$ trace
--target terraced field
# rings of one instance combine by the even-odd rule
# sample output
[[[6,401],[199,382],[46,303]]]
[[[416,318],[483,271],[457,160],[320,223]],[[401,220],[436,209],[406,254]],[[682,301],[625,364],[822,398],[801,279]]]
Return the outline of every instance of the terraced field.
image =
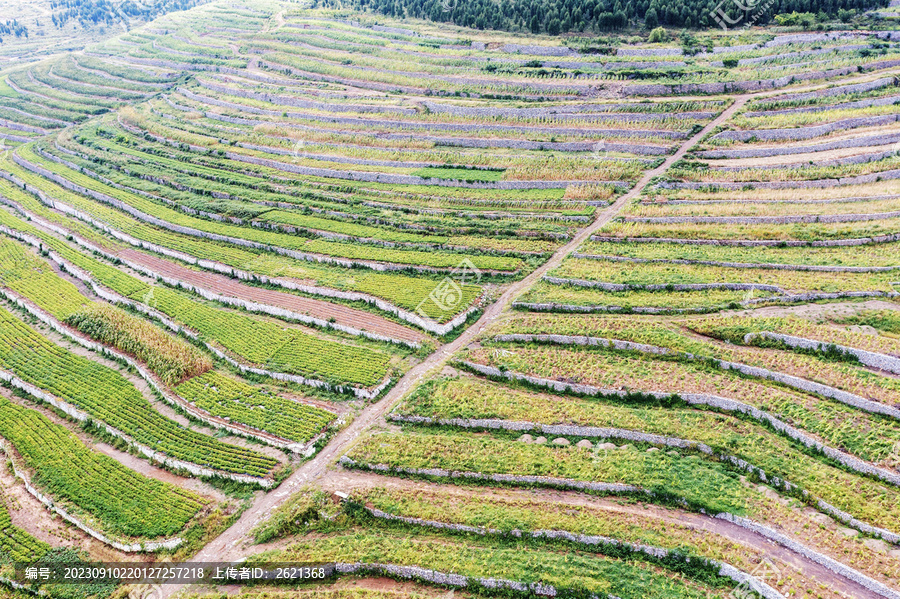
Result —
[[[703,597],[900,597],[900,324],[894,245],[900,244],[900,37],[893,31],[737,30],[663,44],[619,38],[600,49],[590,41],[479,30],[266,0],[215,2],[172,14],[83,50],[0,70],[0,411],[0,444],[12,465],[0,497],[0,562],[62,555],[74,544],[92,559],[329,563],[336,573],[319,590],[249,586],[240,595],[342,597],[432,596]],[[220,589],[163,585],[159,597],[208,597]]]

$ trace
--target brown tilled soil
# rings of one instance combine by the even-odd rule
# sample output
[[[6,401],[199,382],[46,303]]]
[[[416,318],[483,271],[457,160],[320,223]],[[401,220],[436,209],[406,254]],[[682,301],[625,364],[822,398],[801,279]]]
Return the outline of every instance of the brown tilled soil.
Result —
[[[420,343],[428,341],[425,334],[372,313],[342,305],[283,292],[247,285],[222,275],[209,272],[194,270],[162,258],[130,248],[124,248],[114,252],[122,259],[141,264],[159,274],[176,279],[221,295],[267,305],[326,320],[334,319],[335,323],[388,337],[396,340]]]

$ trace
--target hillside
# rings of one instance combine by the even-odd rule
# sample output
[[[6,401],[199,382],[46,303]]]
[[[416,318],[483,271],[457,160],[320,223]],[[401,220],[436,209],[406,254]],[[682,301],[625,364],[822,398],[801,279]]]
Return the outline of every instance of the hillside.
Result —
[[[476,28],[271,0],[222,0],[167,14],[79,50],[11,64],[0,73],[0,448],[12,465],[0,474],[0,561],[67,560],[317,565],[303,584],[264,585],[102,584],[78,596],[149,598],[382,599],[390,597],[807,598],[900,598],[900,291],[896,286],[900,219],[900,32],[756,27],[696,35],[668,29],[666,41],[563,37]],[[37,585],[52,596],[71,596],[53,585]]]
[[[0,68],[24,60],[31,60],[55,54],[81,50],[86,46],[141,26],[166,13],[182,10],[201,4],[204,0],[154,0],[150,2],[142,0],[41,0],[26,3],[15,0],[1,0],[0,6]]]

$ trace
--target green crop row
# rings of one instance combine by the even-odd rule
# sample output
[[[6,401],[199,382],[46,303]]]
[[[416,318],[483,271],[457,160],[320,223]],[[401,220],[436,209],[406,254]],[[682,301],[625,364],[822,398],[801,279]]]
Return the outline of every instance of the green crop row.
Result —
[[[7,238],[0,238],[0,284],[26,297],[58,319],[63,320],[90,302],[87,298],[79,292],[75,286],[60,278],[54,271],[49,263],[33,255],[20,244]]]
[[[648,259],[710,261],[758,264],[779,264],[829,266],[891,266],[896,264],[896,250],[900,244],[894,243],[872,244],[847,247],[817,247],[813,249],[806,247],[788,247],[766,246],[756,247],[689,245],[665,243],[622,243],[590,241],[582,245],[578,252],[595,255],[619,256]]]
[[[796,445],[761,425],[730,415],[713,413],[688,407],[665,407],[648,402],[643,404],[616,399],[595,399],[537,393],[471,377],[465,376],[457,379],[437,379],[422,386],[399,408],[399,413],[441,419],[496,419],[533,422],[538,424],[617,428],[707,444],[715,452],[740,458],[763,470],[767,476],[786,480],[858,518],[895,530],[900,524],[900,507],[897,489],[886,490],[882,484],[834,467],[798,449]],[[606,450],[611,455],[624,455],[620,449]],[[855,494],[846,494],[846,488],[855,488]],[[604,440],[589,439],[598,444]],[[612,439],[621,444],[624,440]]]
[[[113,306],[100,303],[95,303],[66,317],[66,323],[102,343],[113,346],[147,364],[151,371],[157,374],[166,385],[172,386],[183,380],[204,373],[212,367],[211,360],[196,348],[182,340],[167,334],[160,328],[142,319]]]
[[[206,233],[230,236],[274,247],[344,258],[378,261],[408,265],[419,265],[440,268],[452,268],[457,266],[463,258],[469,258],[478,268],[514,271],[522,265],[519,259],[492,256],[462,255],[372,247],[314,239],[307,240],[300,237],[201,219],[151,201],[135,194],[115,189],[60,164],[46,161],[33,153],[23,149],[20,155],[30,161],[46,168],[76,185],[111,196],[145,213],[177,226],[189,227]]]
[[[687,326],[697,332],[734,343],[743,344],[745,335],[750,333],[771,332],[812,339],[827,344],[835,344],[890,355],[900,355],[900,340],[880,335],[870,335],[863,332],[858,332],[827,324],[821,324],[800,318],[783,317],[757,318],[713,318],[693,321]],[[754,343],[763,342],[757,338]]]
[[[0,435],[11,443],[22,457],[26,466],[34,472],[32,479],[33,483],[53,496],[70,502],[103,524],[106,529],[113,533],[131,536],[152,538],[176,534],[191,520],[203,505],[203,500],[192,493],[169,484],[147,478],[130,470],[108,456],[90,450],[73,434],[34,411],[17,405],[0,396]]]
[[[887,458],[895,442],[900,442],[900,423],[856,409],[848,405],[784,387],[764,379],[749,379],[731,371],[725,371],[701,361],[687,361],[666,357],[624,354],[603,349],[528,345],[504,345],[503,351],[485,347],[471,351],[467,358],[472,361],[535,376],[589,385],[603,389],[670,394],[696,393],[723,397],[745,403],[771,413],[795,427],[807,431],[832,447],[838,447],[863,459],[875,462]]]
[[[211,414],[244,424],[299,443],[305,443],[321,431],[335,418],[334,414],[323,409],[288,399],[213,371],[202,374],[179,385],[175,390],[183,398]]]
[[[16,176],[26,181],[29,188],[43,189],[54,198],[106,222],[116,229],[142,240],[186,253],[199,259],[214,260],[236,268],[271,277],[290,277],[345,291],[356,291],[383,298],[407,310],[413,310],[429,296],[436,284],[435,280],[404,275],[373,272],[360,269],[353,270],[330,268],[282,256],[256,253],[230,245],[173,233],[140,222],[116,210],[68,191],[7,161],[3,166]],[[70,229],[78,223],[48,210],[36,199],[4,181],[0,181],[0,191],[30,211]],[[102,280],[125,295],[131,295],[107,282],[114,279],[131,287],[135,286],[134,280],[111,266]],[[460,306],[470,306],[482,291],[478,285],[461,285],[463,296]],[[423,308],[429,316],[445,320],[452,318],[453,314],[444,313],[431,302],[425,302]]]
[[[464,433],[450,434],[408,432],[372,435],[364,439],[349,452],[348,456],[360,464],[384,464],[393,468],[431,469],[525,476],[542,476],[579,481],[633,485],[653,491],[660,497],[686,501],[689,506],[715,513],[724,512],[743,514],[752,491],[745,488],[734,474],[729,472],[721,465],[705,461],[695,456],[677,457],[661,452],[646,452],[635,450],[601,453],[588,452],[578,448],[518,443],[513,441]]]
[[[94,265],[97,261],[83,257],[75,259],[75,264],[91,272],[99,282],[134,300],[148,304],[211,340],[251,362],[277,371],[323,378],[332,381],[374,386],[381,382],[389,368],[390,354],[322,337],[296,327],[286,328],[272,320],[220,309],[192,299],[186,293],[149,285],[110,267],[97,269]],[[51,289],[69,287],[72,297],[78,298],[77,291],[71,284],[56,278]],[[82,306],[70,300],[65,307],[65,317],[69,317]],[[69,259],[78,253],[71,250],[63,255]],[[11,216],[0,214],[0,218],[15,221]],[[21,249],[14,241],[5,243]]]
[[[540,281],[517,299],[518,302],[543,304],[550,303],[566,306],[597,306],[606,307],[611,310],[634,309],[648,307],[663,311],[682,310],[703,312],[714,311],[736,306],[747,297],[747,292],[741,291],[715,290],[673,292],[669,291],[663,293],[646,291],[611,292],[587,288],[558,285]],[[564,312],[566,308],[558,308]]]
[[[90,416],[111,426],[130,436],[137,442],[175,458],[202,466],[232,472],[261,476],[267,474],[278,462],[251,450],[233,446],[185,428],[160,414],[123,375],[110,368],[75,354],[53,343],[4,310],[0,310],[0,367],[11,371],[22,379],[87,412]]]
[[[129,296],[133,300],[144,302],[201,334],[204,338],[217,343],[250,362],[270,370],[292,374],[300,374],[338,383],[347,382],[369,387],[379,384],[388,370],[391,356],[387,353],[326,338],[296,327],[288,328],[275,321],[216,308],[190,299],[185,293],[157,287],[148,287]]]
[[[702,223],[648,223],[615,221],[603,227],[598,234],[608,236],[623,238],[643,237],[650,238],[707,239],[747,239],[781,241],[810,241],[868,237],[900,233],[900,218],[886,218],[881,220],[850,222],[795,224],[773,224],[769,223],[749,224],[735,224],[717,223],[713,225]]]
[[[653,345],[676,352],[693,354],[697,360],[722,360],[760,367],[817,382],[864,397],[889,404],[897,402],[900,397],[900,380],[889,376],[881,376],[862,366],[845,360],[834,360],[825,355],[781,351],[777,344],[765,347],[718,343],[713,339],[701,339],[698,335],[721,337],[716,326],[710,334],[706,318],[677,318],[663,320],[656,317],[641,318],[632,316],[532,313],[519,312],[485,333],[486,338],[498,334],[538,334],[581,335]],[[761,330],[766,327],[765,321],[759,326],[745,322],[743,332],[729,337],[740,342],[740,335]],[[852,318],[848,324],[866,324]],[[820,329],[830,333],[833,328]]]
[[[157,327],[142,319],[111,306],[90,301],[72,284],[56,275],[49,263],[34,256],[20,243],[6,238],[0,238],[0,284],[20,294],[60,320],[64,321],[96,340],[119,349],[143,362],[167,384],[172,385],[189,376],[193,376],[211,368],[211,361],[192,346],[165,333]]]
[[[263,559],[274,562],[318,563],[322,562],[371,563],[404,565],[481,578],[498,578],[527,582],[539,582],[552,585],[563,592],[576,589],[583,593],[632,599],[652,597],[659,599],[723,597],[724,593],[682,579],[664,571],[640,566],[630,562],[601,557],[591,553],[569,550],[565,551],[539,550],[528,545],[512,546],[486,540],[455,542],[442,536],[405,534],[401,536],[385,532],[357,530],[341,534],[298,539],[286,548],[261,554],[247,564]]]
[[[891,293],[894,289],[891,283],[897,279],[897,273],[891,271],[866,273],[799,271],[779,269],[751,268],[736,268],[695,264],[643,263],[636,268],[623,268],[623,262],[611,260],[571,258],[564,261],[561,266],[551,272],[548,276],[570,279],[639,286],[654,285],[718,284],[728,283],[768,285],[778,287],[788,293],[807,292],[876,291]],[[773,290],[755,291],[756,296],[768,297],[781,294]]]
[[[6,561],[21,562],[34,562],[44,556],[50,549],[49,545],[35,538],[27,532],[15,526],[12,522],[7,508],[0,499],[0,562]]]

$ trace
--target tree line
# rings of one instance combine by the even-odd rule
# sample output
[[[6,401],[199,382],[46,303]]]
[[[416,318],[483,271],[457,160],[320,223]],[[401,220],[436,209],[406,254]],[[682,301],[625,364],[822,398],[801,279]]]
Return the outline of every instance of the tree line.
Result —
[[[127,25],[134,21],[147,22],[166,13],[179,10],[185,10],[202,3],[206,0],[127,0],[123,2],[116,0],[52,0],[51,5],[53,12],[51,19],[56,27],[61,28],[71,21],[79,22],[85,28],[94,26],[113,25],[118,23]]]
[[[738,25],[752,19],[755,24],[767,24],[775,15],[792,13],[811,14],[821,19],[840,17],[887,5],[889,0],[684,0],[676,3],[662,0],[348,0],[354,8],[371,10],[395,18],[414,17],[479,29],[489,29],[519,32],[544,33],[552,35],[573,32],[595,33],[613,31],[641,22],[651,29],[659,25],[688,28],[707,28],[720,26],[722,20]],[[322,4],[331,4],[337,0],[322,0]],[[729,19],[723,19],[718,11],[727,15]]]
[[[18,23],[17,19],[13,19],[0,22],[0,36],[5,35],[13,35],[16,37],[23,37],[28,38],[28,30],[26,26]],[[0,43],[2,43],[2,37],[0,37]]]

